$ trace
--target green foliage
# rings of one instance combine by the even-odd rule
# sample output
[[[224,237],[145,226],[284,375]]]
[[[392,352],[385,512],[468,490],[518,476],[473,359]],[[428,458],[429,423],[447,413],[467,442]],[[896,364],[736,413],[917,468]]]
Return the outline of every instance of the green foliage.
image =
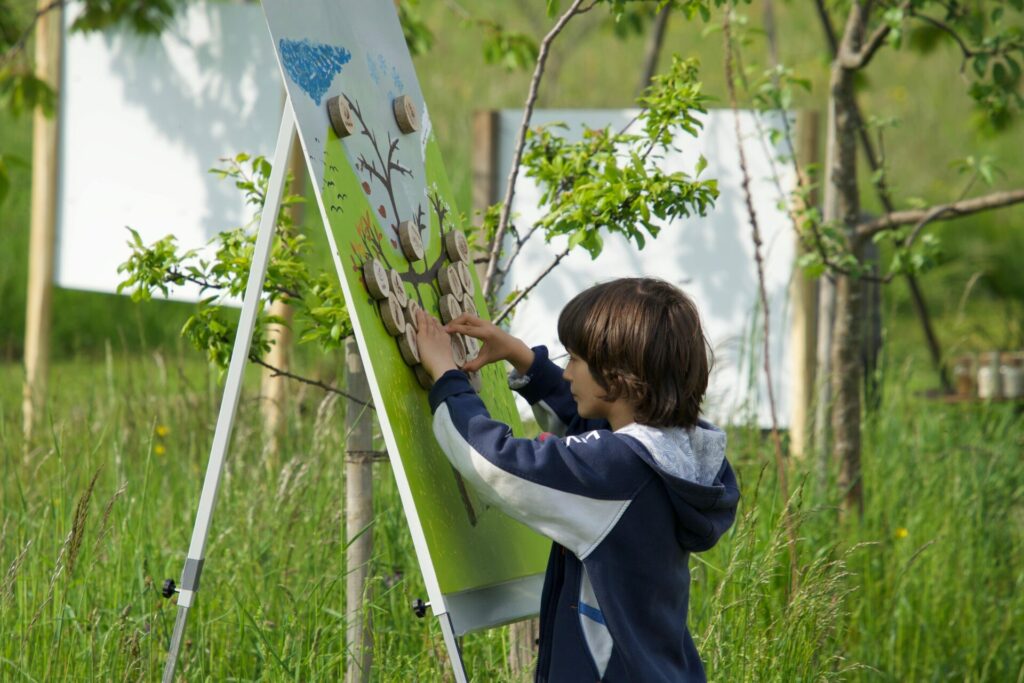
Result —
[[[430,50],[434,42],[434,37],[433,33],[422,17],[419,6],[421,0],[408,0],[397,4],[399,17],[406,43],[411,55],[415,56],[424,54]]]
[[[596,258],[603,246],[600,230],[626,235],[642,249],[646,243],[644,232],[655,237],[661,228],[656,221],[697,213],[703,216],[718,195],[715,180],[696,180],[684,172],[666,173],[654,163],[672,148],[674,136],[681,131],[694,135],[700,126],[696,115],[704,112],[707,99],[702,93],[695,61],[676,58],[667,74],[657,76],[640,101],[644,107],[637,120],[642,134],[588,129],[580,142],[569,142],[548,126],[531,132],[523,159],[526,175],[536,180],[542,189],[541,200],[548,212],[538,223],[548,240],[555,235],[569,235],[569,248],[581,246]],[[700,163],[696,171],[697,176],[704,165]]]
[[[202,293],[215,292],[198,303],[196,312],[186,321],[181,333],[195,348],[204,352],[210,361],[224,369],[229,363],[238,317],[224,310],[225,298],[239,298],[244,295],[255,246],[256,233],[253,228],[260,219],[272,166],[264,157],[241,153],[211,171],[225,179],[231,180],[257,212],[251,224],[222,232],[210,244],[215,249],[213,259],[203,258],[197,250],[179,251],[174,237],[169,235],[149,245],[143,244],[137,232],[130,229],[132,255],[117,270],[127,275],[118,287],[118,291],[129,291],[134,301],[147,301],[157,292],[166,297],[171,286],[192,283],[199,286]],[[302,342],[314,342],[322,349],[338,349],[351,331],[351,322],[334,272],[313,271],[308,259],[309,241],[294,226],[287,208],[301,201],[301,197],[286,194],[282,199],[282,208],[277,218],[275,235],[263,288],[263,305],[282,300],[294,308],[297,337]],[[250,357],[260,357],[269,349],[268,326],[286,322],[268,314],[264,307],[258,311]]]

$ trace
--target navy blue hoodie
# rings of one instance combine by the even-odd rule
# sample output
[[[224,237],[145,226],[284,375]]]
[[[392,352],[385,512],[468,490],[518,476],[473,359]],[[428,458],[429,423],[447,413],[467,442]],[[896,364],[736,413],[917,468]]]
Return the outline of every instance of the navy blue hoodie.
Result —
[[[535,347],[535,361],[516,389],[532,404],[542,426],[556,435],[542,440],[514,439],[508,426],[492,419],[463,372],[447,371],[430,390],[434,434],[453,465],[485,497],[509,515],[554,540],[542,594],[540,646],[536,678],[538,682],[594,681],[655,683],[705,680],[704,669],[687,626],[690,578],[688,566],[689,553],[710,549],[733,522],[740,491],[725,455],[725,433],[703,421],[694,429],[660,428],[632,424],[613,432],[607,422],[581,419],[560,368],[550,361],[545,347]]]

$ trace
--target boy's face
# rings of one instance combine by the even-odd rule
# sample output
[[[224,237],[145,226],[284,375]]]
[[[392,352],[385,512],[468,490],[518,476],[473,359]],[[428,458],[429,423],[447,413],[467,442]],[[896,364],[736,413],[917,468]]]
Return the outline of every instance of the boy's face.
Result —
[[[570,352],[568,363],[565,368],[563,374],[564,379],[570,383],[570,389],[576,401],[578,414],[582,417],[588,419],[608,419],[608,413],[611,403],[602,399],[606,391],[598,384],[591,373],[585,360]]]

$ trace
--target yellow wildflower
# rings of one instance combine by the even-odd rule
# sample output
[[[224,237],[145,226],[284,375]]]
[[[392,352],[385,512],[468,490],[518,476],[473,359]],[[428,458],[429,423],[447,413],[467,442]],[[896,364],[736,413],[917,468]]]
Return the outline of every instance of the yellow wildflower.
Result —
[[[157,437],[163,438],[169,435],[170,431],[168,427],[164,425],[158,425],[155,429],[155,433]]]
[[[155,444],[153,448],[154,454],[158,456],[163,456],[166,452],[166,447],[162,444]]]
[[[903,527],[898,527],[895,532],[895,538],[899,540],[908,537],[909,533],[908,529]]]

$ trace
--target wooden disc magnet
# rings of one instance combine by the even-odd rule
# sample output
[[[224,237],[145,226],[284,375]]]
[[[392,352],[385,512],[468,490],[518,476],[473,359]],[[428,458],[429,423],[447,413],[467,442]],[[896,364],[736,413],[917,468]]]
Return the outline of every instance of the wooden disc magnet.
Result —
[[[395,118],[401,132],[407,134],[420,130],[419,117],[415,105],[410,97],[406,95],[400,95],[393,100],[393,109]]]
[[[464,261],[458,261],[454,266],[459,276],[464,292],[471,293],[474,291],[474,285],[468,264]]]
[[[480,347],[479,341],[475,338],[467,335],[463,335],[463,339],[466,351],[467,360],[473,360],[479,355]]]
[[[463,290],[462,283],[454,264],[444,264],[439,268],[437,279],[441,290],[443,294],[451,294],[459,301],[463,295]]]
[[[421,307],[415,299],[409,298],[404,308],[404,313],[406,324],[414,330],[418,332],[417,314]]]
[[[468,242],[464,234],[459,229],[454,229],[444,235],[444,247],[448,258],[452,261],[459,261],[468,262],[469,258],[469,247]]]
[[[415,365],[414,369],[417,380],[423,389],[430,390],[434,382],[430,375],[425,370],[422,365]]]
[[[342,94],[328,99],[327,106],[329,117],[332,127],[339,138],[343,138],[352,134],[355,130],[356,124],[350,107],[346,98]]]
[[[465,347],[460,334],[453,334],[451,337],[451,342],[452,356],[456,366],[460,368],[465,365],[467,360]]]
[[[460,315],[462,311],[457,299],[452,294],[444,294],[439,302],[439,310],[442,322],[446,324]]]
[[[403,359],[407,365],[414,366],[420,363],[416,333],[411,327],[407,326],[403,336],[398,337],[398,345]]]
[[[404,308],[408,301],[408,296],[400,275],[397,270],[392,269],[389,274],[390,293],[397,301],[400,307]]]
[[[404,311],[393,296],[390,296],[378,302],[379,310],[385,327],[392,336],[404,335],[405,329]]]
[[[465,293],[460,301],[463,312],[471,315],[478,316],[475,301],[470,293]]]
[[[382,300],[388,297],[390,290],[388,273],[380,262],[376,259],[371,259],[363,265],[363,273],[364,279],[367,289],[373,298],[377,300]]]
[[[421,236],[418,227],[415,222],[410,220],[401,222],[399,226],[399,238],[403,253],[410,262],[419,261],[424,258],[424,250]]]

